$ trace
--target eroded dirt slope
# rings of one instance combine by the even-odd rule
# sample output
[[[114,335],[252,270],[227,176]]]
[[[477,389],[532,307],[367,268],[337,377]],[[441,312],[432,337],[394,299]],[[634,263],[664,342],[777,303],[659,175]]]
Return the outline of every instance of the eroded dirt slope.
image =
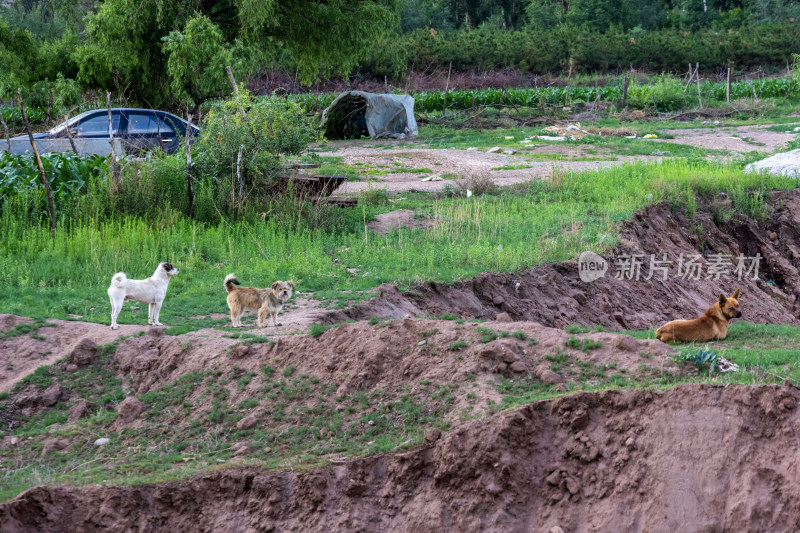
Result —
[[[577,394],[531,404],[494,417],[467,422],[429,446],[402,453],[376,456],[301,472],[268,472],[252,467],[213,472],[185,481],[154,485],[71,488],[61,486],[33,488],[0,507],[0,532],[113,531],[160,531],[257,532],[288,531],[427,531],[548,532],[556,525],[566,532],[613,531],[796,531],[800,526],[800,481],[793,452],[798,444],[800,391],[792,387],[688,385],[665,391],[633,390]]]
[[[771,200],[773,211],[765,222],[760,223],[740,214],[718,226],[711,213],[730,209],[730,201],[724,197],[690,219],[680,212],[673,212],[666,203],[648,206],[620,227],[621,243],[606,257],[610,265],[605,277],[588,283],[580,280],[577,260],[539,266],[516,274],[494,273],[480,274],[471,280],[450,285],[431,283],[400,293],[392,285],[382,285],[379,297],[347,312],[352,319],[424,314],[437,316],[446,313],[490,319],[503,311],[515,319],[535,321],[549,326],[562,327],[569,324],[600,325],[615,329],[647,329],[677,318],[693,318],[700,315],[713,303],[720,292],[730,295],[736,288],[741,288],[740,304],[744,320],[759,323],[799,324],[800,318],[800,190],[774,193]],[[752,257],[761,256],[758,281],[747,275],[740,281],[731,273],[728,279],[708,279],[708,259],[711,254]],[[641,254],[643,263],[640,279],[617,279],[614,256]],[[700,279],[676,277],[680,254],[685,258],[701,253],[703,269]],[[645,281],[651,254],[661,260],[664,253],[672,264],[664,281],[659,271],[650,281]],[[340,320],[343,316],[335,315],[328,320]]]

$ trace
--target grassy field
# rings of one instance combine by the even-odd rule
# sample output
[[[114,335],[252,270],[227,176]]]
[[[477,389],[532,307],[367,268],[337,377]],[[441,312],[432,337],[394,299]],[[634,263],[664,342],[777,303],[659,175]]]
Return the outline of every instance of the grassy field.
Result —
[[[34,226],[0,215],[0,231],[5,237],[0,246],[0,284],[9,289],[0,294],[0,310],[30,316],[61,318],[76,313],[91,321],[106,322],[108,309],[106,290],[111,275],[120,270],[135,278],[149,277],[158,261],[172,261],[181,271],[170,287],[170,305],[163,310],[163,318],[178,326],[189,316],[226,311],[221,281],[228,272],[236,272],[245,283],[276,279],[293,279],[297,290],[346,299],[350,291],[368,291],[387,281],[405,286],[428,280],[450,282],[488,271],[512,271],[541,263],[566,259],[586,249],[604,250],[616,243],[615,224],[645,205],[667,199],[679,204],[691,195],[728,191],[739,210],[754,209],[745,191],[797,187],[795,180],[742,173],[739,165],[726,166],[700,161],[674,160],[657,164],[634,163],[595,172],[566,172],[547,182],[537,181],[482,197],[458,198],[411,194],[391,204],[367,205],[341,211],[331,230],[307,227],[301,221],[201,224],[182,217],[150,223],[130,216],[100,223],[88,216],[79,220],[61,221],[54,240],[45,225]],[[366,230],[365,225],[375,214],[396,209],[410,209],[437,222],[431,229],[400,230],[384,237]],[[132,311],[126,307],[122,319],[130,323],[146,323],[146,310]]]

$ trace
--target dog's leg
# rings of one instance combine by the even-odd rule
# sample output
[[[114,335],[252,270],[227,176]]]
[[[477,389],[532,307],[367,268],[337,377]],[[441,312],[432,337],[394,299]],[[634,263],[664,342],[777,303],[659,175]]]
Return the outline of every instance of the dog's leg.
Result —
[[[160,310],[162,303],[163,302],[157,302],[153,304],[152,303],[153,309],[153,325],[156,326],[163,326],[163,325],[159,320]]]
[[[278,313],[276,312],[274,312],[270,314],[272,314],[273,324],[274,328],[275,327],[283,325],[277,322],[277,317]]]
[[[267,310],[266,306],[263,306],[259,309],[258,314],[258,318],[257,323],[259,328],[265,327],[264,326],[266,322],[268,310]]]
[[[117,318],[121,310],[121,305],[118,306],[115,301],[114,298],[110,298],[111,304],[111,328],[115,330],[119,328],[119,326],[117,323]]]
[[[238,327],[237,322],[237,318],[233,310],[231,310],[230,313],[232,326],[233,328],[237,328]]]

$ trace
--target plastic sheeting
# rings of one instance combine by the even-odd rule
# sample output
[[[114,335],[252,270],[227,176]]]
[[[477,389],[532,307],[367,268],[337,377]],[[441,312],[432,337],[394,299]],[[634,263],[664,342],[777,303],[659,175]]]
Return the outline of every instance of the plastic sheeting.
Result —
[[[357,137],[361,127],[365,126],[370,138],[414,138],[419,134],[414,115],[414,99],[409,95],[377,94],[360,91],[349,91],[339,95],[323,113],[322,124],[333,138],[348,138]]]

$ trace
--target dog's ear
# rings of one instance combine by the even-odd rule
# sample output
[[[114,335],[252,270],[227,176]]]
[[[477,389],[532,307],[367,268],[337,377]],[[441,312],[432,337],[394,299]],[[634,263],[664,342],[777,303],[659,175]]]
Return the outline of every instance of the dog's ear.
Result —
[[[719,305],[722,306],[725,304],[727,299],[723,293],[720,293],[719,298]]]
[[[294,287],[293,283],[290,281],[289,280],[288,284],[291,289],[295,288]]]
[[[168,272],[172,270],[173,270],[173,265],[170,263],[166,262],[162,265],[164,269],[164,270]]]
[[[731,298],[739,300],[738,299],[740,294],[740,290],[741,289],[737,288],[732,295]]]
[[[275,282],[273,282],[273,284],[271,286],[272,289],[277,289],[277,288],[279,284],[279,282],[277,281]]]

